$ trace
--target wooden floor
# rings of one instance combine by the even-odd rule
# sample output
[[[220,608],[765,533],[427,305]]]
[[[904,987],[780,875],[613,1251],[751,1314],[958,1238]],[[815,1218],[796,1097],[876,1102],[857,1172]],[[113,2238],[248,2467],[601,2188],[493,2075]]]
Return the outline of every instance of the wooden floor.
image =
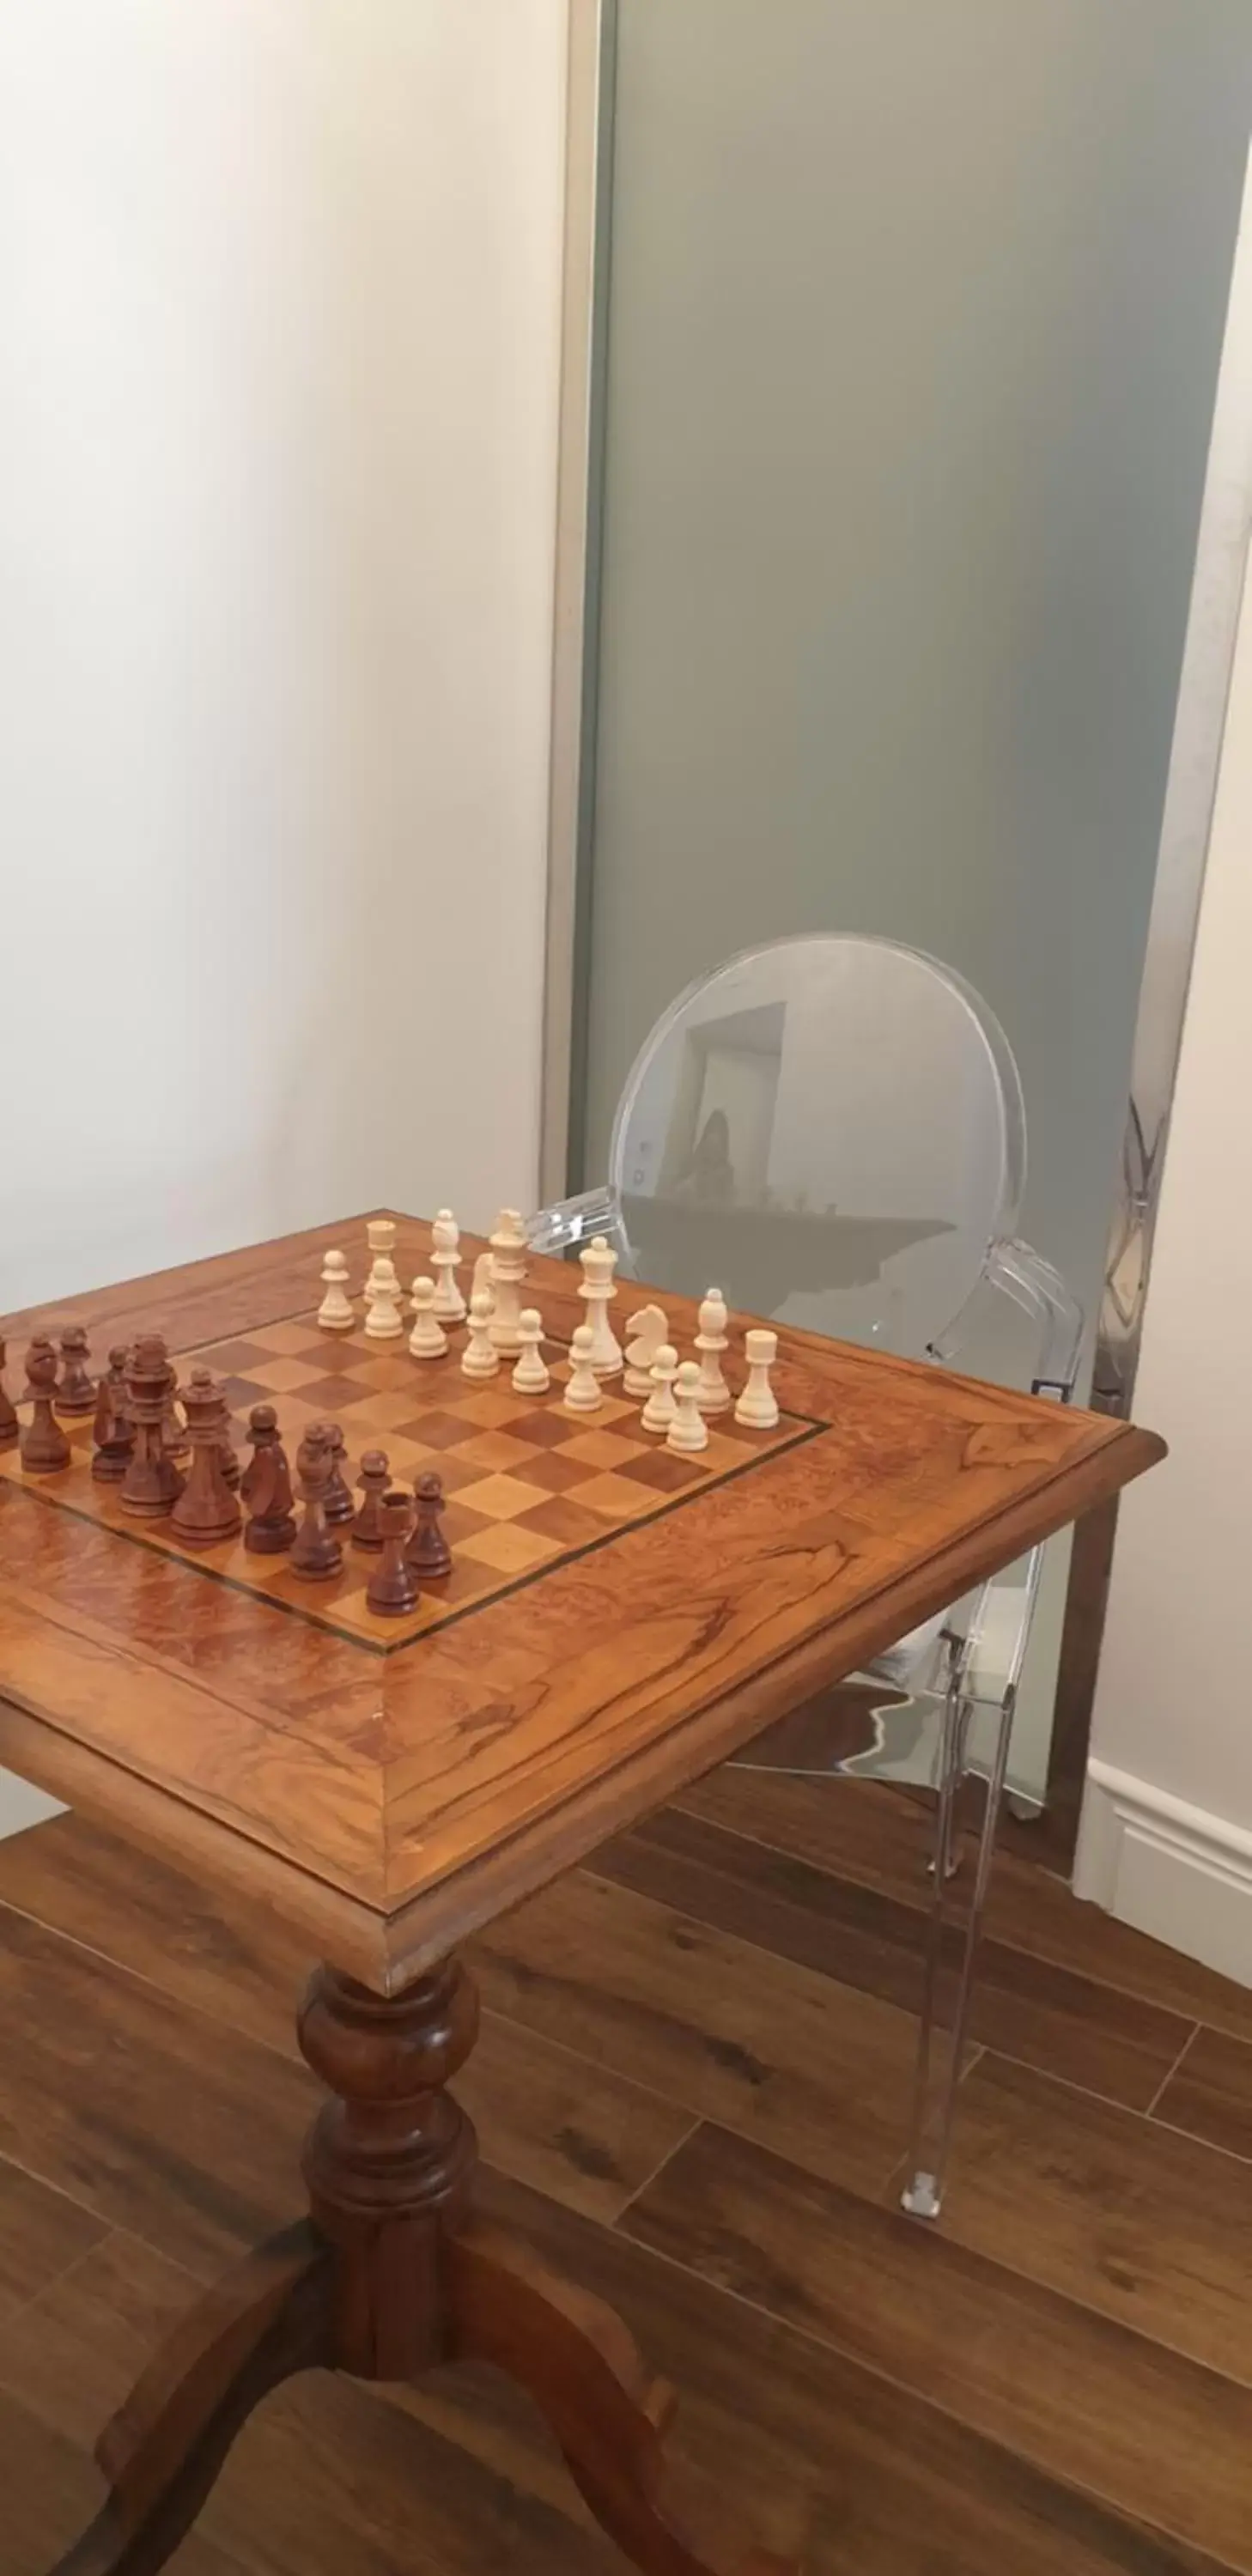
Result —
[[[1016,1852],[999,1865],[949,2205],[937,2232],[906,2221],[895,2204],[912,2040],[926,1817],[906,1796],[861,1782],[821,1788],[726,1771],[495,1930],[478,1948],[486,2031],[464,2090],[490,2161],[485,2198],[622,2307],[682,2393],[681,2442],[818,2576],[1149,2576],[1252,2565],[1252,1997],[1106,1920]],[[186,1884],[68,1816],[0,1846],[0,2572],[44,2572],[99,2500],[90,2443],[164,2326],[240,2247],[299,2208],[294,2162],[315,2091],[294,2050],[291,2006],[306,1964],[265,1918],[216,1916]],[[486,2376],[448,2375],[418,2399],[317,2379],[280,2394],[246,2433],[177,2568],[190,2576],[603,2576],[621,2564],[588,2523],[524,2401]]]

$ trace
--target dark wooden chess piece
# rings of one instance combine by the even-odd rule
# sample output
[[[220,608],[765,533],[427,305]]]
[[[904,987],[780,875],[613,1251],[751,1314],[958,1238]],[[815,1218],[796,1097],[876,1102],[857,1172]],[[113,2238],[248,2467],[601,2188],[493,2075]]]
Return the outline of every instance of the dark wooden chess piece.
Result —
[[[97,1390],[88,1365],[89,1348],[87,1330],[80,1325],[68,1325],[60,1332],[61,1371],[55,1398],[56,1411],[69,1419],[94,1414],[97,1400]]]
[[[32,1475],[54,1474],[69,1465],[72,1451],[68,1437],[56,1419],[53,1408],[57,1381],[58,1360],[56,1350],[49,1336],[39,1335],[31,1341],[27,1354],[27,1396],[34,1406],[32,1421],[21,1433],[19,1454],[23,1468]]]
[[[133,1432],[134,1446],[117,1496],[123,1509],[138,1517],[167,1517],[183,1488],[184,1477],[165,1446],[164,1425],[174,1375],[164,1338],[159,1333],[141,1335],[130,1352],[126,1361],[127,1413]]]
[[[415,1483],[416,1524],[406,1552],[407,1562],[412,1571],[422,1580],[442,1578],[452,1570],[452,1553],[442,1527],[445,1499],[442,1478],[437,1472],[427,1471]]]
[[[366,1599],[368,1608],[379,1616],[401,1616],[413,1610],[420,1595],[417,1578],[406,1560],[406,1548],[413,1525],[413,1502],[407,1491],[394,1487],[383,1496],[378,1507],[383,1549],[367,1586]]]
[[[380,1450],[369,1450],[362,1457],[358,1482],[363,1499],[355,1517],[352,1533],[353,1544],[367,1550],[379,1550],[384,1545],[380,1513],[381,1500],[391,1484],[388,1457]]]
[[[253,1407],[248,1422],[253,1455],[242,1475],[240,1491],[251,1515],[244,1530],[244,1545],[251,1553],[281,1553],[292,1544],[296,1531],[291,1474],[273,1406],[264,1404]]]
[[[325,1515],[325,1495],[333,1474],[333,1454],[325,1424],[312,1425],[298,1447],[296,1464],[298,1488],[305,1512],[291,1552],[291,1570],[309,1579],[322,1580],[338,1575],[342,1565],[342,1545],[327,1525]]]
[[[208,1368],[196,1367],[182,1398],[192,1447],[192,1464],[183,1489],[172,1510],[172,1526],[184,1545],[210,1548],[237,1534],[242,1522],[241,1509],[222,1472],[222,1428],[227,1404],[221,1387]]]
[[[332,1473],[325,1504],[327,1522],[331,1527],[342,1526],[355,1521],[356,1509],[346,1477],[346,1444],[341,1425],[329,1421],[326,1426],[331,1449]]]
[[[119,1345],[110,1349],[108,1373],[99,1380],[94,1427],[93,1479],[102,1482],[121,1482],[134,1449],[134,1435],[127,1411],[127,1346]]]
[[[0,1335],[0,1451],[16,1444],[20,1437],[20,1427],[17,1413],[4,1385],[4,1371],[6,1359],[6,1347],[4,1339]]]

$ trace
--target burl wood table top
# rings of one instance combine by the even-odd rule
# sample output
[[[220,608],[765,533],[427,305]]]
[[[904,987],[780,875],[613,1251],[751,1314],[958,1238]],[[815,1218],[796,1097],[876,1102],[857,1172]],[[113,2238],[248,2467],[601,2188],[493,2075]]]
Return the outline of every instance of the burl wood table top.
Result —
[[[366,1611],[359,1562],[332,1586],[301,1585],[284,1560],[248,1558],[237,1542],[191,1557],[160,1524],[129,1523],[89,1474],[89,1424],[63,1476],[26,1480],[11,1450],[0,1466],[0,1763],[200,1871],[207,1883],[263,1896],[345,1970],[386,1991],[725,1756],[802,1697],[855,1669],[901,1634],[1143,1471],[1164,1453],[1153,1434],[927,1368],[783,1329],[775,1385],[784,1414],[776,1433],[752,1436],[716,1421],[710,1454],[693,1467],[643,1443],[619,1386],[585,1427],[546,1400],[514,1396],[508,1374],[470,1390],[456,1362],[415,1362],[404,1347],[317,1334],[325,1245],[340,1242],[363,1277],[365,1217],[356,1218],[61,1303],[9,1326],[9,1390],[18,1394],[29,1335],[73,1320],[87,1325],[97,1369],[111,1344],[157,1329],[184,1360],[202,1354],[227,1378],[240,1420],[262,1395],[275,1402],[290,1449],[316,1415],[342,1420],[350,1453],[382,1444],[402,1477],[434,1447],[447,1473],[456,1574],[398,1633]],[[534,1259],[527,1292],[560,1342],[582,1318],[576,1272]],[[429,1264],[429,1226],[400,1217],[396,1261],[405,1281]],[[684,1300],[663,1296],[677,1340],[689,1349],[696,1317]],[[649,1293],[626,1283],[617,1318]]]

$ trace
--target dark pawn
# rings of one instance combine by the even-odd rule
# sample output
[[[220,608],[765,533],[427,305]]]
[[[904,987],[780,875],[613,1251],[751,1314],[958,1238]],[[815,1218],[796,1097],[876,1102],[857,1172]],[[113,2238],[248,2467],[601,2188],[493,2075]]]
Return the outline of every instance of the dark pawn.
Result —
[[[343,1526],[354,1521],[357,1510],[345,1475],[346,1445],[342,1429],[337,1423],[327,1423],[326,1428],[332,1457],[332,1473],[325,1504],[327,1522],[332,1527]]]
[[[381,1501],[391,1484],[388,1457],[380,1450],[369,1450],[362,1457],[358,1483],[363,1499],[355,1517],[352,1533],[353,1544],[367,1550],[381,1549],[383,1545],[383,1531],[380,1512]]]
[[[420,1476],[415,1484],[416,1525],[406,1552],[407,1563],[416,1575],[424,1579],[437,1579],[450,1573],[453,1561],[451,1551],[441,1525],[445,1502],[442,1479],[437,1472],[431,1471]]]
[[[252,1514],[244,1531],[244,1547],[255,1553],[280,1553],[292,1544],[296,1531],[291,1477],[287,1457],[281,1442],[275,1409],[264,1403],[253,1408],[249,1418],[249,1432],[254,1454],[242,1477],[240,1491]]]
[[[308,1579],[321,1580],[336,1576],[343,1565],[341,1544],[325,1522],[325,1497],[333,1472],[333,1456],[325,1425],[313,1425],[299,1445],[296,1464],[299,1493],[306,1509],[291,1554],[292,1570]]]
[[[193,1459],[184,1489],[173,1507],[172,1526],[185,1546],[213,1547],[238,1533],[242,1520],[240,1506],[222,1474],[222,1433],[227,1403],[220,1385],[207,1368],[197,1366],[183,1395]]]
[[[121,1482],[134,1449],[134,1434],[127,1415],[126,1347],[119,1345],[110,1350],[108,1373],[99,1380],[94,1428],[93,1478],[102,1482]]]
[[[0,1336],[0,1451],[16,1444],[20,1437],[20,1427],[17,1414],[4,1385],[4,1374],[6,1351],[4,1339]]]
[[[408,1492],[393,1488],[384,1495],[378,1508],[383,1535],[382,1552],[370,1578],[366,1594],[367,1606],[378,1616],[400,1616],[412,1611],[419,1597],[418,1580],[406,1560],[406,1546],[413,1523],[413,1504]]]
[[[163,1427],[174,1376],[164,1337],[156,1333],[141,1335],[128,1355],[126,1367],[127,1413],[135,1443],[118,1494],[122,1508],[138,1517],[167,1517],[183,1488],[184,1477],[165,1447]]]
[[[88,1365],[88,1337],[84,1326],[68,1325],[60,1333],[61,1371],[55,1401],[58,1413],[70,1418],[95,1414],[97,1390]]]
[[[31,1341],[27,1355],[27,1397],[35,1406],[32,1421],[21,1434],[19,1458],[25,1471],[37,1475],[56,1473],[68,1465],[71,1457],[70,1441],[53,1414],[58,1365],[56,1350],[50,1338],[42,1334]]]

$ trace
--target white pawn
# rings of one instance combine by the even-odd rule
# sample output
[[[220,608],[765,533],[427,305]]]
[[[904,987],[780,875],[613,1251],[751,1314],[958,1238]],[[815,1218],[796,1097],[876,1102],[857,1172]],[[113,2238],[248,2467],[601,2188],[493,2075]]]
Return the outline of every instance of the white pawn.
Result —
[[[651,1370],[656,1351],[667,1341],[668,1325],[664,1311],[657,1305],[649,1305],[630,1316],[628,1324],[629,1338],[626,1349],[626,1364],[623,1387],[625,1393],[646,1398],[650,1394],[652,1385]]]
[[[543,1322],[538,1310],[526,1309],[521,1312],[519,1319],[519,1336],[521,1343],[521,1354],[512,1372],[511,1385],[520,1394],[543,1394],[550,1386],[550,1372],[542,1356]]]
[[[500,1212],[495,1230],[490,1238],[491,1263],[489,1276],[494,1302],[491,1332],[493,1346],[505,1356],[516,1354],[520,1349],[521,1290],[526,1278],[527,1237],[524,1221],[519,1210],[505,1209]]]
[[[700,1356],[697,1402],[703,1414],[717,1414],[728,1408],[733,1400],[723,1372],[721,1355],[729,1346],[727,1303],[718,1288],[710,1288],[699,1309],[699,1326],[694,1345]]]
[[[578,1256],[584,1274],[579,1293],[586,1304],[588,1326],[592,1334],[592,1365],[599,1377],[613,1377],[622,1370],[623,1354],[609,1322],[608,1305],[617,1294],[614,1277],[618,1257],[604,1236],[595,1236]]]
[[[678,1367],[674,1387],[675,1415],[668,1428],[666,1446],[671,1450],[684,1454],[702,1451],[709,1445],[709,1430],[699,1406],[700,1368],[696,1363],[687,1360]]]
[[[603,1392],[593,1364],[593,1331],[588,1324],[578,1326],[573,1334],[571,1346],[572,1371],[564,1393],[564,1408],[579,1412],[590,1412],[601,1408],[604,1402]]]
[[[393,1258],[396,1235],[395,1222],[386,1219],[372,1220],[366,1229],[373,1258],[371,1270],[365,1286],[365,1296],[368,1310],[364,1329],[367,1338],[388,1339],[403,1337],[404,1327],[401,1305],[403,1291]]]
[[[441,1357],[448,1349],[447,1338],[435,1310],[437,1291],[435,1282],[429,1276],[419,1276],[412,1282],[412,1310],[415,1319],[408,1346],[411,1354],[418,1359]]]
[[[500,1359],[490,1339],[491,1301],[485,1292],[479,1291],[471,1297],[469,1313],[469,1335],[461,1360],[461,1373],[469,1379],[485,1379],[493,1376],[499,1371]]]
[[[327,1250],[320,1277],[326,1292],[318,1313],[317,1322],[320,1329],[332,1332],[345,1332],[354,1329],[355,1316],[346,1285],[349,1275],[349,1265],[341,1250]]]
[[[735,1406],[734,1418],[737,1423],[749,1428],[773,1429],[779,1421],[779,1407],[770,1382],[770,1371],[777,1356],[778,1336],[773,1330],[754,1328],[746,1332],[744,1346],[749,1368],[748,1380]]]
[[[643,1430],[667,1431],[677,1415],[673,1387],[679,1366],[677,1351],[672,1345],[663,1342],[655,1352],[651,1372],[652,1390],[640,1418]]]
[[[459,1323],[465,1319],[466,1304],[455,1274],[460,1269],[459,1228],[451,1211],[445,1208],[438,1211],[432,1226],[432,1268],[436,1275],[434,1314],[445,1322]]]

